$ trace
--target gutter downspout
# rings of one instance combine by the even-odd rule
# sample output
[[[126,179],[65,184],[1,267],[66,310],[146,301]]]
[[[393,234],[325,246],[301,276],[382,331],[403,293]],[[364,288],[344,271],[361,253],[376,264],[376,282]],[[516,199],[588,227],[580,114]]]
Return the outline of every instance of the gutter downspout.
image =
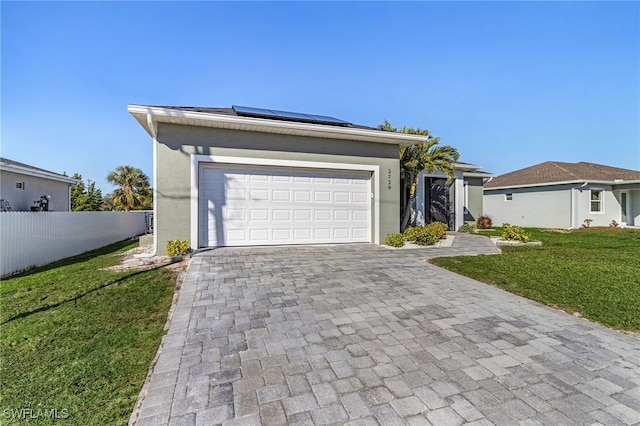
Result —
[[[577,229],[576,223],[577,221],[577,214],[576,207],[577,203],[575,199],[577,195],[575,191],[583,188],[587,186],[589,182],[585,181],[583,184],[578,187],[575,187],[571,189],[570,205],[571,219],[570,221],[571,227],[570,229]]]
[[[147,124],[152,135],[153,147],[153,175],[152,179],[153,189],[153,199],[154,203],[153,210],[153,249],[151,253],[146,253],[134,255],[135,258],[149,258],[157,255],[158,246],[157,235],[157,131],[153,119],[153,114],[149,108],[147,111]]]

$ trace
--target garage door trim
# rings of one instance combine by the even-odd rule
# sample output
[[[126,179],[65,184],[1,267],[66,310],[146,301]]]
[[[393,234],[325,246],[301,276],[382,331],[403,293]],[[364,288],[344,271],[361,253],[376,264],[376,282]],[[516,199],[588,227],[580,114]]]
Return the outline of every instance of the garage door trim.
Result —
[[[379,200],[380,189],[379,182],[379,165],[323,162],[292,160],[286,160],[262,158],[237,157],[221,156],[199,155],[191,155],[191,194],[190,243],[192,248],[198,246],[199,226],[199,169],[201,163],[258,166],[287,167],[309,169],[328,169],[350,171],[368,171],[372,173],[372,186],[374,203],[373,207],[374,225],[373,234],[374,244],[380,244],[379,225],[379,213],[380,209]]]

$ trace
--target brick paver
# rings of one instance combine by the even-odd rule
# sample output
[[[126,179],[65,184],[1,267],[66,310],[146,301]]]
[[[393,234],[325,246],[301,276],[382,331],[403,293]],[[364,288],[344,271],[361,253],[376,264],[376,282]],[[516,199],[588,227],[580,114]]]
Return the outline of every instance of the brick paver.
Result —
[[[424,260],[437,255],[491,254],[498,251],[487,238],[457,234],[452,247],[409,250],[392,250],[368,244],[253,248],[224,248],[199,253],[193,257],[168,332],[165,337],[137,419],[137,425],[363,424],[500,425],[594,424],[627,425],[640,424],[640,338],[619,333],[430,265]]]

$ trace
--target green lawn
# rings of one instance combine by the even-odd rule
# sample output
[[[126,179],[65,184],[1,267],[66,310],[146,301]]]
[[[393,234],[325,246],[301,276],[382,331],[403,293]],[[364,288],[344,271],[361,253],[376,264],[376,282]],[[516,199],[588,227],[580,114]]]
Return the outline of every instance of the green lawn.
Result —
[[[543,247],[502,247],[503,254],[494,256],[460,257],[437,258],[432,260],[434,264],[550,306],[558,307],[570,313],[578,312],[586,318],[611,328],[629,331],[640,331],[640,230],[624,229],[583,229],[570,232],[557,232],[550,230],[528,229],[533,240],[543,241]]]
[[[89,425],[126,424],[162,336],[175,285],[175,275],[163,269],[145,271],[112,272],[99,269],[118,263],[121,253],[135,247],[138,243],[122,242],[4,280],[0,284],[0,321],[1,369],[0,424],[21,424],[25,422],[12,416],[31,417],[31,424],[52,424],[61,421],[42,417],[67,417],[63,423]]]

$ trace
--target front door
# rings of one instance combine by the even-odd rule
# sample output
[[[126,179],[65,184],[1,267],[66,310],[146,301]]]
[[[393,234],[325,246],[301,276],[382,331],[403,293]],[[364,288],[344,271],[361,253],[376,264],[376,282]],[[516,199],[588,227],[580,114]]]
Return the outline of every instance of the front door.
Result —
[[[628,195],[625,191],[620,194],[621,196],[621,221],[622,225],[626,225],[628,213]]]
[[[450,214],[449,191],[449,187],[447,184],[447,180],[443,178],[425,177],[425,223],[440,222],[450,225],[451,214]]]

